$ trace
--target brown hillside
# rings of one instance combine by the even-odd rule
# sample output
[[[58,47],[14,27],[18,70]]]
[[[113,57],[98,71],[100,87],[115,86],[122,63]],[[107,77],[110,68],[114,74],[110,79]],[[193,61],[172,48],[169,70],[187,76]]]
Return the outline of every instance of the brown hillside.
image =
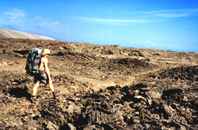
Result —
[[[65,130],[73,128],[79,129],[90,130],[94,129],[99,130],[124,129],[128,130],[135,129],[160,129],[164,130],[171,129],[198,129],[198,116],[197,99],[198,95],[197,91],[198,83],[198,54],[191,52],[170,52],[159,50],[146,49],[124,48],[115,45],[107,46],[103,46],[81,43],[71,43],[46,40],[8,39],[0,39],[0,129],[18,130],[25,129],[34,130],[32,129],[47,130]],[[56,101],[52,97],[48,87],[40,87],[39,96],[37,100],[33,102],[30,101],[32,90],[32,83],[31,78],[26,75],[24,69],[27,52],[34,47],[50,48],[53,52],[49,57],[49,64],[52,75],[57,97]]]

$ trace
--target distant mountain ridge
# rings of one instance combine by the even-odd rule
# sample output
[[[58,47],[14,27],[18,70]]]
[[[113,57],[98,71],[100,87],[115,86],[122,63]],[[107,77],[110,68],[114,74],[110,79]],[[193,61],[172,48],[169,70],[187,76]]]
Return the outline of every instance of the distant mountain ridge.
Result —
[[[24,39],[33,39],[37,40],[35,39],[42,40],[55,40],[55,39],[50,37],[36,34],[25,32],[14,30],[10,29],[6,29],[0,28],[0,38],[9,38]]]

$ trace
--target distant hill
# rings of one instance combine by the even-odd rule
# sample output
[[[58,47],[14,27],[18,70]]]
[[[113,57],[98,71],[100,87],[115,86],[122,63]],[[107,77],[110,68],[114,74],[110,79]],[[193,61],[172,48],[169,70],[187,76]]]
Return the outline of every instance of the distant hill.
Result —
[[[31,39],[46,40],[56,40],[53,38],[49,37],[36,34],[29,33],[27,32],[23,32],[15,30],[7,29],[1,29],[0,27],[0,38],[9,38],[24,39]]]

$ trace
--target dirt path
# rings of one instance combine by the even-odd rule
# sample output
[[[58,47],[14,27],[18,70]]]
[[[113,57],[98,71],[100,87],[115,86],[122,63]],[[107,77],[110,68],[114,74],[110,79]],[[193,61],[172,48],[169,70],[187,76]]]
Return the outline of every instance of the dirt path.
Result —
[[[52,74],[53,76],[66,75],[66,77],[69,77],[74,79],[78,82],[83,85],[86,85],[86,89],[88,90],[91,89],[95,91],[97,91],[101,89],[104,89],[110,86],[114,86],[118,85],[119,86],[123,86],[130,85],[136,82],[142,77],[151,73],[154,73],[162,69],[164,69],[167,67],[160,67],[162,68],[158,68],[151,70],[135,74],[132,76],[130,75],[122,77],[122,80],[121,78],[107,79],[96,79],[90,78],[86,76],[72,75],[68,72],[60,72],[56,71],[52,72]],[[25,74],[24,65],[25,64],[24,61],[20,61],[16,62],[1,62],[0,67],[1,65],[0,72],[6,71],[14,73],[20,73]],[[75,87],[79,87],[81,86],[71,85],[69,86],[65,86],[65,88],[71,87],[69,88],[79,89]],[[63,84],[62,87],[60,88],[63,88]]]

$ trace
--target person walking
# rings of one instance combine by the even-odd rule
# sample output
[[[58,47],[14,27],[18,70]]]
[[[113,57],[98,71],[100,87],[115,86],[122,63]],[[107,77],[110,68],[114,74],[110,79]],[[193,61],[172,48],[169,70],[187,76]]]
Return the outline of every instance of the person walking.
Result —
[[[48,65],[48,55],[50,54],[50,50],[48,49],[37,48],[33,48],[29,53],[27,57],[26,65],[25,70],[26,68],[26,73],[33,77],[34,79],[33,91],[32,96],[35,97],[37,96],[37,94],[40,83],[44,84],[46,87],[48,84],[52,92],[53,96],[54,99],[55,97],[54,89],[51,77],[50,72]]]

